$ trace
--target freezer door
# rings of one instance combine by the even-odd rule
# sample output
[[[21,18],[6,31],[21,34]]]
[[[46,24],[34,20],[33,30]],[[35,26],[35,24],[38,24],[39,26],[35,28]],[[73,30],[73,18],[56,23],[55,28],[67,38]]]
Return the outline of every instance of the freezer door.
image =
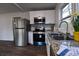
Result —
[[[25,26],[25,21],[23,20],[19,17],[15,18],[14,17],[14,22],[13,22],[16,29],[24,28]]]

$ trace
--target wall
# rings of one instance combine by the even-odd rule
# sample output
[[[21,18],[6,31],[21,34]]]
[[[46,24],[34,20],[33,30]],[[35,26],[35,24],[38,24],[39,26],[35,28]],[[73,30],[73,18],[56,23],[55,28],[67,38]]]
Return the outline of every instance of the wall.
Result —
[[[30,16],[30,23],[33,24],[34,24],[34,17],[39,17],[39,16],[47,18],[46,19],[46,23],[55,23],[55,10],[42,10],[40,11],[31,11],[29,12]]]
[[[55,31],[57,32],[59,27],[59,25],[61,18],[61,9],[62,5],[61,4],[57,4],[56,7],[56,21],[55,19],[56,24],[54,30]]]
[[[13,41],[13,35],[12,22],[12,17],[19,17],[17,16],[29,19],[29,13],[27,12],[24,13],[20,12],[15,12],[17,13],[12,13],[0,14],[0,40],[2,40]]]

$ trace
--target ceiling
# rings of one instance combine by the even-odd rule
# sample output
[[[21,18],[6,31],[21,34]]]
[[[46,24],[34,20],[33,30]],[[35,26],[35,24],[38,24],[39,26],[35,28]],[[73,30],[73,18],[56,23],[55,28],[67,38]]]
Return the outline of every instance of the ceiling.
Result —
[[[55,3],[28,3],[24,4],[19,4],[20,6],[24,8],[24,10],[28,10],[32,11],[39,10],[44,10],[55,9],[56,5]]]
[[[15,12],[22,11],[20,12],[30,11],[43,10],[50,10],[55,9],[57,4],[55,3],[0,3],[0,13],[4,13]]]

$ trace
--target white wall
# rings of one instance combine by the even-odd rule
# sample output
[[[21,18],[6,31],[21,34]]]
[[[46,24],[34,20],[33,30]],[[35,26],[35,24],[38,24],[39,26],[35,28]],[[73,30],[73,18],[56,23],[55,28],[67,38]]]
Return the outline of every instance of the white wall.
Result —
[[[13,35],[12,22],[12,18],[15,17],[21,17],[29,19],[29,13],[27,12],[24,13],[20,12],[15,12],[17,13],[12,13],[0,14],[0,40],[2,40],[13,41],[14,39],[13,40]]]
[[[56,9],[56,18],[55,22],[56,22],[55,26],[54,31],[58,31],[60,19],[61,19],[61,18],[60,14],[61,15],[60,11],[61,13],[61,9],[60,6],[61,8],[60,4],[57,4]]]
[[[30,23],[33,24],[34,24],[34,17],[39,17],[39,16],[47,18],[46,19],[46,23],[55,23],[55,17],[56,17],[55,13],[56,15],[55,10],[42,10],[40,11],[32,11],[28,12],[30,13]]]

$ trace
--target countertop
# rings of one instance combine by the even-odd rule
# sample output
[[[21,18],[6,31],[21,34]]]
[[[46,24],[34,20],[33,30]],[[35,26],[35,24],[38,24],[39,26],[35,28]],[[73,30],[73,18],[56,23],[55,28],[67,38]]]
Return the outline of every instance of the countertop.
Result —
[[[75,46],[79,47],[79,42],[77,42],[73,40],[68,40],[66,41],[62,40],[58,40],[52,39],[52,44],[51,42],[52,46],[51,44],[52,48],[53,51],[55,56],[57,52],[60,48],[60,46],[63,42],[67,43],[65,45],[72,47],[71,46],[77,47]]]
[[[56,54],[59,49],[60,46],[64,41],[66,45],[69,46],[75,46],[79,47],[79,42],[72,40],[58,40],[54,39],[51,35],[48,35],[51,33],[47,33],[47,39],[48,37],[47,42],[49,47],[47,48],[49,49],[50,47],[50,50],[52,49],[54,53],[55,57],[56,55]],[[48,50],[48,55],[50,55],[50,51]]]

